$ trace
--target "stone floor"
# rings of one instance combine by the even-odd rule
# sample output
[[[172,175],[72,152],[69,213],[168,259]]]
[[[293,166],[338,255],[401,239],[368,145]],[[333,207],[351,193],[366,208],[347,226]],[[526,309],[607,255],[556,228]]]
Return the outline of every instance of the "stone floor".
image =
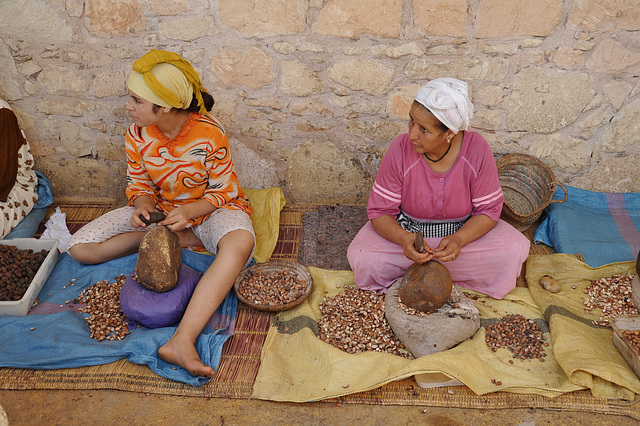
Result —
[[[294,424],[315,425],[410,425],[414,424],[429,425],[552,425],[560,423],[564,426],[607,425],[625,426],[638,424],[637,420],[622,416],[574,412],[559,412],[536,409],[486,410],[413,406],[383,406],[327,403],[320,402],[304,404],[249,400],[168,396],[109,390],[83,391],[15,391],[0,390],[0,403],[7,415],[9,426],[62,424],[69,425],[119,424],[146,425],[152,424],[209,425],[273,424],[284,425]],[[0,426],[4,426],[3,420],[0,414]]]

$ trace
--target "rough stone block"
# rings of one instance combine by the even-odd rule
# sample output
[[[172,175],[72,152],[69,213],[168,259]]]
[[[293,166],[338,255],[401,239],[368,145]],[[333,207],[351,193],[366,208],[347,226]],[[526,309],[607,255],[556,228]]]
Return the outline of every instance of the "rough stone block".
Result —
[[[136,268],[138,280],[144,287],[157,292],[165,292],[174,288],[177,283],[178,273],[181,263],[181,251],[179,237],[165,226],[158,226],[147,232],[140,243]]]
[[[449,349],[473,336],[480,327],[480,316],[476,313],[466,316],[443,314],[436,312],[425,316],[409,315],[398,304],[398,291],[402,280],[398,280],[390,288],[385,296],[385,316],[395,335],[412,354],[417,358]]]

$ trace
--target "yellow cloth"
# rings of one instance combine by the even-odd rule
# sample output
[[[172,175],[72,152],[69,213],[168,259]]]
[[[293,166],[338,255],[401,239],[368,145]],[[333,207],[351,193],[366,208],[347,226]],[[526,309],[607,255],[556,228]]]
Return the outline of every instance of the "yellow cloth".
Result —
[[[128,86],[130,90],[147,100],[161,106],[182,109],[187,109],[191,103],[195,92],[201,114],[207,111],[200,91],[206,91],[202,86],[199,76],[190,63],[176,53],[152,49],[133,63],[133,72],[129,75]]]
[[[282,189],[274,187],[260,190],[252,189],[245,189],[244,191],[248,198],[252,209],[251,219],[256,237],[256,246],[253,257],[257,263],[262,263],[268,261],[273,253],[279,236],[279,227],[280,213],[286,203]],[[203,249],[202,253],[209,254],[213,254]]]
[[[592,320],[598,320],[602,310],[597,309],[588,314],[584,312],[585,289],[594,280],[611,276],[615,274],[624,275],[635,274],[635,261],[613,263],[596,268],[592,268],[572,255],[564,254],[530,256],[526,264],[526,279],[532,296],[549,322],[555,357],[567,376],[572,383],[589,388],[595,397],[628,399],[633,400],[636,394],[640,394],[640,381],[613,343],[613,331],[608,328],[593,325]],[[560,283],[562,290],[555,294],[547,292],[539,285],[538,280],[545,274],[551,275]]]
[[[251,217],[256,237],[256,248],[254,254],[254,259],[259,263],[268,261],[274,251],[279,235],[279,227],[280,213],[286,202],[283,192],[281,188],[268,188],[263,190],[249,189],[245,189],[245,193],[249,199],[249,202],[253,211]]]
[[[352,271],[333,271],[310,267],[314,288],[308,299],[296,308],[279,313],[269,331],[262,351],[261,362],[253,390],[252,398],[281,401],[306,402],[336,397],[377,388],[398,379],[431,373],[462,382],[477,394],[485,394],[497,391],[531,394],[553,397],[585,388],[570,382],[554,358],[551,346],[545,349],[547,356],[544,363],[536,359],[522,361],[516,360],[511,365],[512,355],[505,347],[492,353],[485,341],[486,320],[517,313],[529,318],[540,320],[542,316],[527,288],[516,288],[501,300],[481,296],[486,303],[476,303],[484,323],[475,335],[452,349],[411,360],[384,353],[370,352],[347,354],[318,339],[312,330],[320,316],[319,305],[325,296],[331,297],[342,291],[345,285],[354,285]],[[492,379],[500,381],[501,385],[492,384]],[[548,331],[545,336],[550,340]]]

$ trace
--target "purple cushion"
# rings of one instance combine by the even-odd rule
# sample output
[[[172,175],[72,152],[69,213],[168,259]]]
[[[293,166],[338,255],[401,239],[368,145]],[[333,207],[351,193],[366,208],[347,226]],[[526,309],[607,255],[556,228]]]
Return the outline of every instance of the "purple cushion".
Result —
[[[144,287],[131,276],[127,278],[121,289],[120,298],[121,309],[127,318],[149,328],[158,328],[172,325],[179,321],[182,317],[190,300],[191,296],[201,277],[200,273],[183,263],[178,272],[178,278],[176,286],[171,290],[163,293],[159,293]]]

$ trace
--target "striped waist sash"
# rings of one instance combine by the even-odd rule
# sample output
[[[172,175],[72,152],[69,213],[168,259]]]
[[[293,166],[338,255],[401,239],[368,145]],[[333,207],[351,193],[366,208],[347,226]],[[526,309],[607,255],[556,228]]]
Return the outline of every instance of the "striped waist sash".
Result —
[[[452,234],[458,231],[463,226],[467,219],[459,222],[442,222],[438,223],[434,222],[424,222],[416,220],[407,216],[401,210],[396,219],[402,228],[409,232],[416,233],[419,229],[422,233],[424,238],[441,238]]]

